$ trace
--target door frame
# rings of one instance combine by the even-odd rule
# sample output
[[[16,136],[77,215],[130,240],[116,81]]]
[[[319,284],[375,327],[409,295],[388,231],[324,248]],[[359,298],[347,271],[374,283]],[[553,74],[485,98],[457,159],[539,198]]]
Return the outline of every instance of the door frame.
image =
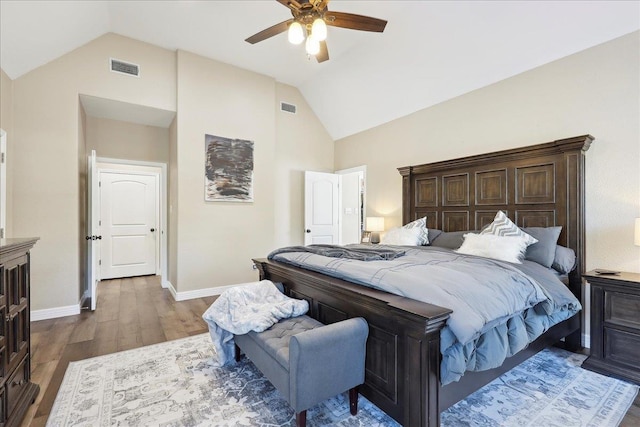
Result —
[[[156,173],[159,177],[159,190],[158,195],[160,238],[158,262],[156,266],[156,274],[161,275],[161,285],[164,289],[169,287],[168,274],[168,246],[167,242],[168,230],[167,226],[168,222],[167,207],[168,202],[167,191],[167,164],[154,162],[97,157],[96,159],[98,172],[125,173],[150,175]],[[143,168],[158,168],[157,172],[152,171]],[[97,195],[98,199],[101,196]]]

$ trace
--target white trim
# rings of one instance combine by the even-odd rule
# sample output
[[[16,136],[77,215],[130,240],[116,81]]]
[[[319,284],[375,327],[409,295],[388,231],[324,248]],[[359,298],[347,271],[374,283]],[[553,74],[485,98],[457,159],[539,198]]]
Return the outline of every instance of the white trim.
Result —
[[[210,288],[201,289],[197,290],[180,292],[176,291],[172,284],[167,281],[167,286],[173,297],[176,302],[199,298],[219,295],[226,290],[231,289],[240,285],[229,285]]]
[[[37,310],[31,310],[30,315],[30,319],[33,323],[33,321],[45,320],[50,319],[75,315],[80,314],[80,307],[79,303],[74,305],[66,306],[47,309]]]

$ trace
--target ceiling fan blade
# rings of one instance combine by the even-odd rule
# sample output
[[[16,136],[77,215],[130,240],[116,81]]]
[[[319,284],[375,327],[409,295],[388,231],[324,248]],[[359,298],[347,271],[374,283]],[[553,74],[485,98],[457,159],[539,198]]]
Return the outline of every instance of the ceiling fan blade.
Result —
[[[289,26],[293,21],[293,19],[289,19],[259,32],[248,38],[245,41],[252,44],[259,42],[281,33],[287,31]]]
[[[316,10],[321,11],[325,11],[329,2],[329,0],[319,0],[315,6]]]
[[[328,48],[327,47],[326,41],[321,41],[320,44],[320,50],[316,57],[317,62],[320,63],[329,60]]]
[[[302,7],[302,6],[298,1],[294,0],[277,0],[277,1],[290,9],[295,11],[299,11]]]
[[[379,32],[383,32],[388,21],[366,16],[340,12],[327,11],[325,14],[325,20],[326,24],[331,26],[364,31]]]

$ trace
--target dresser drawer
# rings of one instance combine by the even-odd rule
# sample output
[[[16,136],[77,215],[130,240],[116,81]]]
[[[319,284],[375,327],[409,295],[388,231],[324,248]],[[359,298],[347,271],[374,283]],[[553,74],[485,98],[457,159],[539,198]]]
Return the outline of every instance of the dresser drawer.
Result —
[[[640,335],[610,328],[604,328],[604,358],[613,362],[631,367],[637,369],[639,360],[637,359],[640,352]]]
[[[29,365],[26,356],[20,363],[5,385],[7,405],[7,414],[11,414],[22,393],[25,391],[29,383]]]
[[[605,303],[604,322],[622,325],[640,330],[640,295],[628,293],[616,292],[605,290]]]

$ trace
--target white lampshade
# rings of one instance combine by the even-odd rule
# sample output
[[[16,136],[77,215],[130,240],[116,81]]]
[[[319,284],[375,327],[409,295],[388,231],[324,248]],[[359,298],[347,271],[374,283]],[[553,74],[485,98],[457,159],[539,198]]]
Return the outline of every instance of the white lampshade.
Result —
[[[366,220],[366,231],[377,232],[384,231],[384,218],[382,217],[367,217]]]
[[[318,18],[313,21],[311,32],[312,37],[318,41],[322,41],[326,40],[327,36],[327,28],[326,24],[322,18]]]
[[[314,38],[310,36],[307,39],[305,47],[306,51],[309,55],[317,55],[320,51],[320,42]]]
[[[635,221],[635,226],[634,243],[635,245],[640,246],[640,218],[636,218]]]
[[[298,45],[304,40],[304,32],[302,26],[299,22],[294,22],[289,26],[288,33],[288,39],[290,43]]]

